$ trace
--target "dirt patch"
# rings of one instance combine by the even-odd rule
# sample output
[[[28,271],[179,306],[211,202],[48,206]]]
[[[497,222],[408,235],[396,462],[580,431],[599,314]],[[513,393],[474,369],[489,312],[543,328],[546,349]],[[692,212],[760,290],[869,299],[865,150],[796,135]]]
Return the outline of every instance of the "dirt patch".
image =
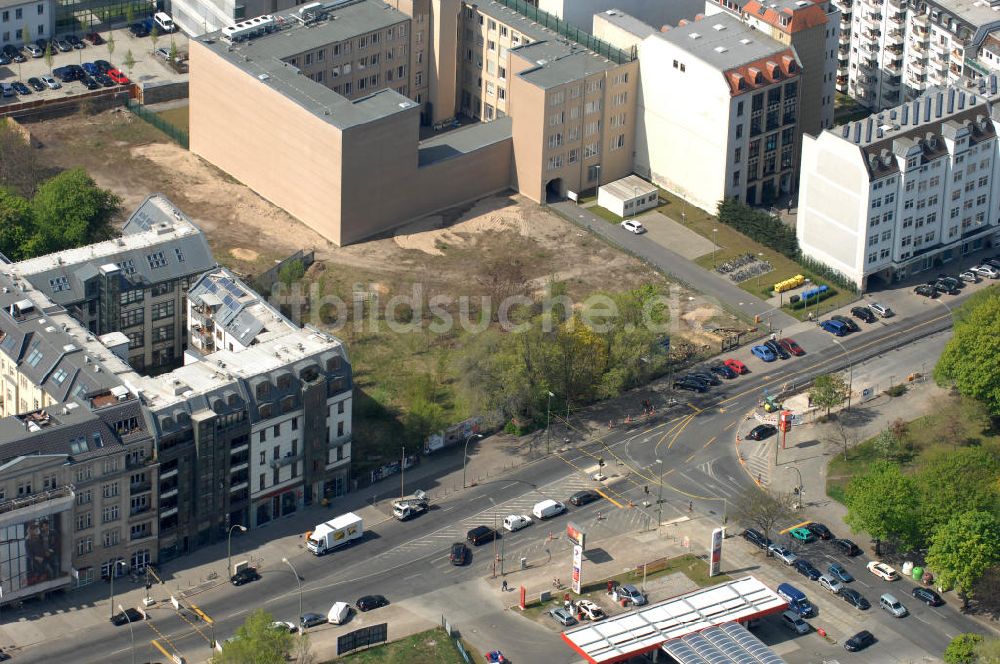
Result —
[[[251,249],[240,248],[236,247],[229,250],[230,255],[236,259],[242,261],[253,262],[259,259],[259,252]]]

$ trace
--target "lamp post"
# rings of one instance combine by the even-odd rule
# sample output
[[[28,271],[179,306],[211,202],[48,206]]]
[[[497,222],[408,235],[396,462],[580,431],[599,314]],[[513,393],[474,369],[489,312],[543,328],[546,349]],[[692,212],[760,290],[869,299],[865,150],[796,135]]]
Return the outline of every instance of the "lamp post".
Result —
[[[717,228],[713,228],[713,268],[716,267],[716,263],[717,241]]]
[[[465,442],[464,446],[463,463],[463,489],[467,487],[466,478],[466,472],[468,452],[467,453],[469,441],[474,438],[478,439],[482,437],[481,435],[476,433],[472,433],[467,436]]]
[[[492,578],[496,578],[496,569],[499,556],[497,552],[497,541],[496,504],[493,498],[487,495],[487,497],[493,508],[493,556],[494,556],[492,568]]]
[[[548,398],[547,403],[546,435],[546,453],[549,454],[550,452],[550,432],[549,425],[550,427],[551,405],[551,399],[555,396],[553,392],[547,391]]]
[[[233,531],[238,529],[242,532],[247,532],[247,528],[239,524],[235,524],[228,530],[227,545],[227,577],[231,577],[233,573],[231,559],[231,540]]]
[[[657,458],[655,463],[658,464],[659,473],[658,496],[657,502],[658,508],[658,517],[657,528],[658,532],[662,522],[662,506],[663,502],[662,495],[663,483],[662,479],[663,475],[663,463],[661,459]]]
[[[760,286],[760,274],[759,271],[756,277],[756,283],[757,289],[759,292]],[[763,252],[758,252],[757,257],[759,258],[757,259],[762,259],[764,255]]]
[[[401,491],[400,498],[402,499],[405,495],[405,461],[406,457],[405,452],[405,446],[402,446],[401,465]]]
[[[282,558],[282,562],[289,566],[290,569],[292,570],[295,577],[298,585],[299,601],[299,612],[300,620],[301,622],[302,610],[302,593],[301,580],[295,568],[290,561],[286,558]],[[300,627],[299,631],[300,635],[303,633],[303,629]]]
[[[797,473],[798,479],[798,488],[795,508],[799,510],[802,506],[801,498],[803,486],[802,478],[800,470],[795,466],[786,466],[787,469],[793,470]]]
[[[110,572],[110,605],[111,617],[113,620],[114,614],[114,583],[115,575],[119,565],[123,565],[127,567],[127,563],[123,560],[119,559],[113,563]]]
[[[840,348],[844,355],[848,359],[849,367],[849,380],[847,400],[847,410],[850,411],[851,401],[851,397],[853,389],[853,365],[852,358],[842,343],[835,338],[831,336],[831,340]]]
[[[119,604],[118,607],[126,618],[129,627],[131,643],[131,658],[132,664],[135,664],[135,650],[134,631],[131,620],[127,613],[121,604]]]

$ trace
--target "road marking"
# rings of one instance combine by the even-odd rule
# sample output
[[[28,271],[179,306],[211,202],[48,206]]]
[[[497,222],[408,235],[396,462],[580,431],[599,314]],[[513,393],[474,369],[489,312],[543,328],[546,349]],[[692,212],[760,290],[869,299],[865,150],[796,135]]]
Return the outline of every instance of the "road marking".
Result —
[[[501,490],[504,490],[512,487],[517,486],[521,483],[518,482],[513,482],[501,487],[500,491]]]
[[[740,420],[734,420],[728,425],[724,428],[724,431],[727,431],[736,425],[739,421]]]
[[[416,578],[422,575],[422,573],[418,573],[408,576],[404,577],[403,580],[409,580],[415,578]]]
[[[613,504],[619,508],[624,508],[624,505],[619,502],[613,498],[604,491],[600,489],[595,489],[596,494],[597,493]]]
[[[686,458],[684,463],[688,463],[695,457],[697,453],[693,453]]]
[[[785,534],[797,528],[801,528],[810,523],[813,523],[810,521],[805,521],[794,525],[793,525],[783,530],[777,531],[781,534]]]
[[[703,449],[706,448],[713,442],[717,439],[717,436],[714,436],[708,440],[703,446]]]
[[[166,650],[156,639],[151,640],[151,644],[156,648],[166,657],[173,662],[173,655]]]

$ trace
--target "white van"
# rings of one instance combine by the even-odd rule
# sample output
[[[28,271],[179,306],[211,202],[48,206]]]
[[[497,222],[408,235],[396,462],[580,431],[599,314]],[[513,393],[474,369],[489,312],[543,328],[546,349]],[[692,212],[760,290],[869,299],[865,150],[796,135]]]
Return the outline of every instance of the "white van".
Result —
[[[533,511],[534,516],[539,519],[545,519],[557,516],[566,511],[565,505],[559,501],[548,499],[535,504]]]
[[[520,515],[512,514],[505,517],[503,521],[503,527],[510,532],[514,532],[532,524],[532,519],[526,515]]]
[[[880,601],[880,607],[895,617],[900,618],[905,617],[908,613],[907,609],[903,606],[899,600],[889,593],[881,594]]]
[[[789,629],[798,634],[807,634],[810,630],[810,626],[796,613],[792,611],[784,611],[781,615],[781,622]]]
[[[155,12],[153,19],[159,30],[164,33],[171,33],[176,32],[177,28],[170,15],[164,12]]]
[[[337,602],[333,604],[328,613],[328,623],[339,625],[345,623],[349,616],[350,616],[351,608],[349,604],[345,602]]]

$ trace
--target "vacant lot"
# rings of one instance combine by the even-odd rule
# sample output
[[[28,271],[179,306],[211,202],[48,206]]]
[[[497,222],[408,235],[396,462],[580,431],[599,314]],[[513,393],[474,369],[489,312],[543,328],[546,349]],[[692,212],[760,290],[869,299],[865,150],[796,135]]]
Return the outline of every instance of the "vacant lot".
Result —
[[[464,661],[457,649],[443,629],[439,628],[410,636],[400,640],[343,657],[338,660],[358,664],[410,664],[421,662],[440,664],[463,664]],[[469,650],[468,644],[464,646]]]

